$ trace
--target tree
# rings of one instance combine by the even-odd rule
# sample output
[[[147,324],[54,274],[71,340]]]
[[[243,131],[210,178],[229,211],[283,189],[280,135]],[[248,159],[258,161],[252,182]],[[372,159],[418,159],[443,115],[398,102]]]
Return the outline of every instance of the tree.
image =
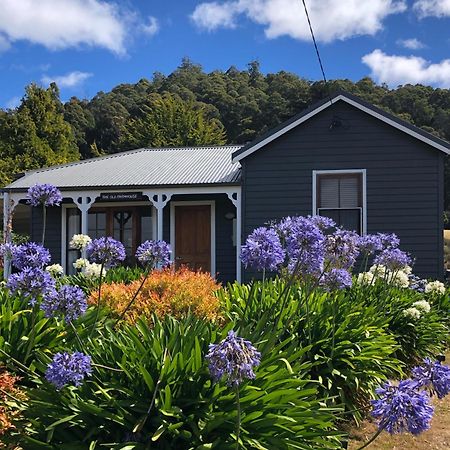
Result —
[[[223,125],[216,119],[206,117],[205,108],[199,104],[184,101],[179,97],[169,93],[162,94],[153,94],[149,97],[148,102],[142,110],[140,117],[130,119],[125,127],[121,143],[122,147],[127,149],[143,147],[184,146],[218,145],[226,143],[225,134]]]
[[[3,162],[1,183],[5,184],[11,181],[14,175],[28,170],[79,160],[79,153],[72,127],[64,120],[63,107],[59,99],[59,93],[57,87],[53,83],[47,90],[32,84],[26,88],[25,96],[17,109],[4,112],[0,115],[0,157]]]

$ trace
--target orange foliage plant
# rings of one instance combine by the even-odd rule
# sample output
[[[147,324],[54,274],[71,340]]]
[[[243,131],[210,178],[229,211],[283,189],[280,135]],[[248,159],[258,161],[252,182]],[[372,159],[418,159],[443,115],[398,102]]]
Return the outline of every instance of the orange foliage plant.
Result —
[[[208,273],[194,272],[186,268],[182,268],[176,271],[169,268],[162,270],[156,270],[150,274],[133,303],[125,314],[125,320],[132,323],[142,316],[149,319],[154,313],[160,318],[167,314],[177,318],[183,317],[190,313],[198,317],[208,320],[215,321],[219,319],[219,301],[214,292],[221,287]],[[101,295],[101,304],[106,306],[119,315],[123,312],[135,294],[142,282],[142,278],[129,284],[119,283],[106,284],[102,286]],[[97,301],[97,293],[92,291],[89,301],[94,305]]]
[[[2,368],[0,366],[0,448],[4,448],[2,444],[1,436],[4,435],[14,428],[13,422],[17,417],[17,412],[12,407],[8,406],[12,399],[17,398],[24,399],[23,395],[15,386],[16,381],[17,383],[18,378],[11,375]]]

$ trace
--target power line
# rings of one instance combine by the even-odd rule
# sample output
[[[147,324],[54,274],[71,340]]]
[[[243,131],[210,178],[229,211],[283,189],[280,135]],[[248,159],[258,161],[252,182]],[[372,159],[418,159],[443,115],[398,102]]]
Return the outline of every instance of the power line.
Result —
[[[331,104],[333,103],[332,100],[328,83],[325,73],[320,54],[315,37],[313,30],[305,0],[302,0],[303,5],[305,12],[311,35],[317,56],[321,71],[323,79],[325,83],[325,86],[327,90],[329,99]]]

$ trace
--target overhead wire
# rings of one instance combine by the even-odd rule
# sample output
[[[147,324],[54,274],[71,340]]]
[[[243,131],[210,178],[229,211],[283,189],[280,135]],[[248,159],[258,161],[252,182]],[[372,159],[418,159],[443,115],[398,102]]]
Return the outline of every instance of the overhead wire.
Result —
[[[302,0],[303,5],[307,20],[309,26],[310,32],[315,49],[319,64],[325,86],[326,87],[330,103],[332,105],[333,103],[327,79],[322,61],[319,50],[314,33],[309,14],[308,9],[306,4],[306,0]]]

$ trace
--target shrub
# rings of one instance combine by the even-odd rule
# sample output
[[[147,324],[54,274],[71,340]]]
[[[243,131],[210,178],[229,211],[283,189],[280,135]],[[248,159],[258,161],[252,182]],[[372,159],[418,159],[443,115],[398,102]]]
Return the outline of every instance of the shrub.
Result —
[[[134,448],[187,449],[235,449],[236,404],[234,391],[223,383],[213,384],[204,357],[208,351],[208,343],[220,341],[229,330],[218,330],[215,324],[190,316],[179,321],[167,316],[161,320],[154,318],[151,328],[147,321],[140,320],[134,325],[125,325],[116,332],[109,327],[104,328],[95,339],[84,341],[85,351],[92,356],[94,373],[79,388],[66,387],[58,391],[41,378],[51,357],[43,354],[37,369],[41,376],[35,380],[35,387],[28,390],[29,403],[24,413],[36,434],[22,439],[33,448],[84,449],[98,445],[113,449]],[[242,414],[241,448],[307,449],[311,450],[340,448],[333,426],[333,410],[324,406],[317,394],[316,384],[307,379],[308,366],[300,367],[302,352],[291,353],[286,343],[263,355],[254,380],[244,382],[240,387],[240,402]],[[103,366],[114,365],[115,372]]]
[[[141,315],[150,320],[154,313],[159,317],[170,315],[177,318],[181,318],[191,313],[198,317],[214,321],[219,318],[219,302],[214,293],[219,289],[219,285],[213,280],[209,274],[191,271],[186,268],[182,268],[176,271],[170,269],[158,270],[153,271],[144,283],[131,307],[125,312],[125,319],[131,323],[135,322]],[[101,303],[106,306],[118,315],[122,313],[141,285],[143,280],[141,279],[128,284],[122,283],[114,283],[102,286]],[[97,299],[97,293],[93,291],[90,297],[90,302],[95,303]]]
[[[277,279],[264,282],[253,282],[251,286],[242,285],[235,283],[219,293],[228,320],[235,320],[246,330],[253,340],[265,340],[272,334],[282,341],[290,337],[292,354],[303,348],[302,362],[311,366],[307,376],[320,383],[318,391],[320,397],[328,398],[329,404],[342,403],[355,419],[359,420],[363,414],[359,409],[366,405],[381,382],[393,376],[401,374],[401,363],[394,355],[398,347],[394,338],[387,330],[387,322],[384,317],[376,314],[375,309],[353,299],[344,290],[336,295],[316,288],[308,299],[304,290],[296,282],[290,289],[284,306],[280,301],[280,296],[286,286],[284,280]]]
[[[18,414],[19,410],[19,403],[24,401],[25,397],[22,391],[17,388],[16,384],[19,380],[17,377],[13,376],[2,367],[0,367],[0,448],[13,448],[2,445],[13,439],[11,435],[17,433],[16,427],[20,422],[20,418]]]

